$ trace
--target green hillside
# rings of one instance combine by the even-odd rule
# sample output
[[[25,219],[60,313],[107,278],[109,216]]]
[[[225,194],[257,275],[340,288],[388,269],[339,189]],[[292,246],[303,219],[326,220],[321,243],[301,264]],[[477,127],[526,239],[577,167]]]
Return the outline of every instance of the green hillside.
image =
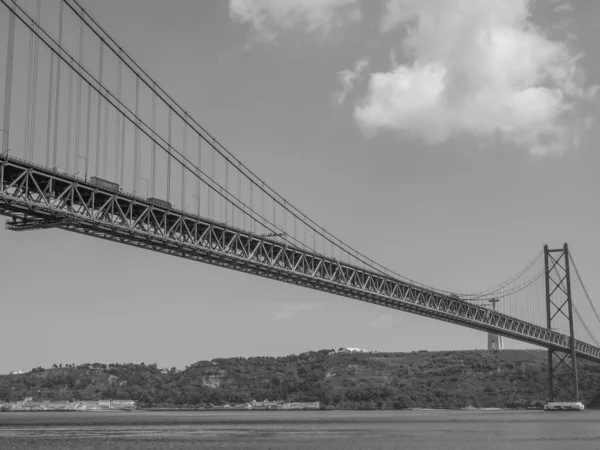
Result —
[[[0,400],[15,401],[28,397],[38,400],[73,400],[132,399],[147,407],[191,407],[249,402],[253,400],[318,401],[330,408],[393,409],[412,407],[450,408],[473,406],[478,407],[521,407],[540,406],[546,399],[547,382],[546,351],[505,350],[493,353],[482,351],[464,351],[393,353],[336,353],[332,349],[281,357],[229,358],[198,362],[181,371],[160,369],[154,364],[93,364],[45,369],[37,368],[25,374],[0,376]],[[588,403],[600,390],[600,365],[579,361],[581,399]]]

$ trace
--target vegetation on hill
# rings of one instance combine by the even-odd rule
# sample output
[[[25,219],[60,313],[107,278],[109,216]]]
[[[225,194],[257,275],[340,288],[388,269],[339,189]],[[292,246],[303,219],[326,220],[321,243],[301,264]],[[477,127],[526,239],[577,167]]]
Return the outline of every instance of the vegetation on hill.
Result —
[[[545,351],[506,350],[498,352],[476,351],[389,353],[337,353],[330,349],[282,357],[229,358],[198,362],[181,371],[174,369],[160,369],[154,364],[86,364],[78,366],[58,366],[48,369],[36,368],[25,374],[0,376],[0,400],[15,401],[28,397],[38,400],[73,400],[132,399],[147,407],[195,407],[249,402],[253,400],[321,401],[324,407],[352,409],[399,409],[413,407],[441,408],[478,407],[540,407],[547,398],[547,363]],[[600,390],[600,365],[579,361],[580,387],[583,402],[589,402]]]

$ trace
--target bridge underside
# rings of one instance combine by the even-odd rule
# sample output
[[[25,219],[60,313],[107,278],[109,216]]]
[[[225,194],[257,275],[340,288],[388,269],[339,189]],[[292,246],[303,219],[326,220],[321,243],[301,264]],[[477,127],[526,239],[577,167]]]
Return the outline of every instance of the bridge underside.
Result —
[[[7,223],[7,229],[18,231],[51,228],[58,228],[227,268],[322,291],[497,334],[558,351],[569,351],[571,343],[569,336],[496,312],[490,309],[395,279],[381,273],[362,269],[289,244],[274,238],[260,236],[178,210],[162,208],[151,204],[145,199],[120,192],[101,189],[84,180],[7,156],[0,156],[0,214],[12,217]],[[600,362],[600,348],[575,340],[575,349],[578,357]]]

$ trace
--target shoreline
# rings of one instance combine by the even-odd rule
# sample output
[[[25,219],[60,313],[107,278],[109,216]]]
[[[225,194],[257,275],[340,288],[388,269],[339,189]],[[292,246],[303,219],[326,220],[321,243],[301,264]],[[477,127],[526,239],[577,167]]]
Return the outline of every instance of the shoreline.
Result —
[[[0,411],[0,413],[42,413],[46,412],[61,413],[108,413],[131,412],[185,412],[216,413],[241,412],[248,413],[265,412],[269,413],[282,412],[288,412],[292,413],[299,412],[317,411],[322,412],[363,412],[367,411],[378,412],[391,412],[395,411],[408,412],[431,411],[455,411],[472,412],[479,411],[483,412],[490,411],[543,411],[543,408],[505,408],[497,407],[475,408],[417,408],[395,409],[293,409],[265,409],[217,408],[167,408],[149,408],[127,409],[91,409],[87,410],[75,409],[9,409]]]

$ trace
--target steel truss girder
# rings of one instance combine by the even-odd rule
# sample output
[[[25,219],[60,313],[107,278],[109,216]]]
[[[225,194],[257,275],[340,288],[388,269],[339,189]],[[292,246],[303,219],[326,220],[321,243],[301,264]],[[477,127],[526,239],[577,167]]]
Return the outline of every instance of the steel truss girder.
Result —
[[[491,309],[398,280],[377,272],[365,270],[294,246],[177,210],[169,210],[151,205],[146,200],[132,195],[100,189],[78,178],[53,172],[44,167],[4,156],[0,158],[0,213],[21,220],[53,220],[59,228],[71,231],[252,274],[367,302],[501,335],[559,351],[569,351],[570,341],[568,336],[500,313]],[[600,348],[577,340],[574,347],[581,357],[600,362]]]

